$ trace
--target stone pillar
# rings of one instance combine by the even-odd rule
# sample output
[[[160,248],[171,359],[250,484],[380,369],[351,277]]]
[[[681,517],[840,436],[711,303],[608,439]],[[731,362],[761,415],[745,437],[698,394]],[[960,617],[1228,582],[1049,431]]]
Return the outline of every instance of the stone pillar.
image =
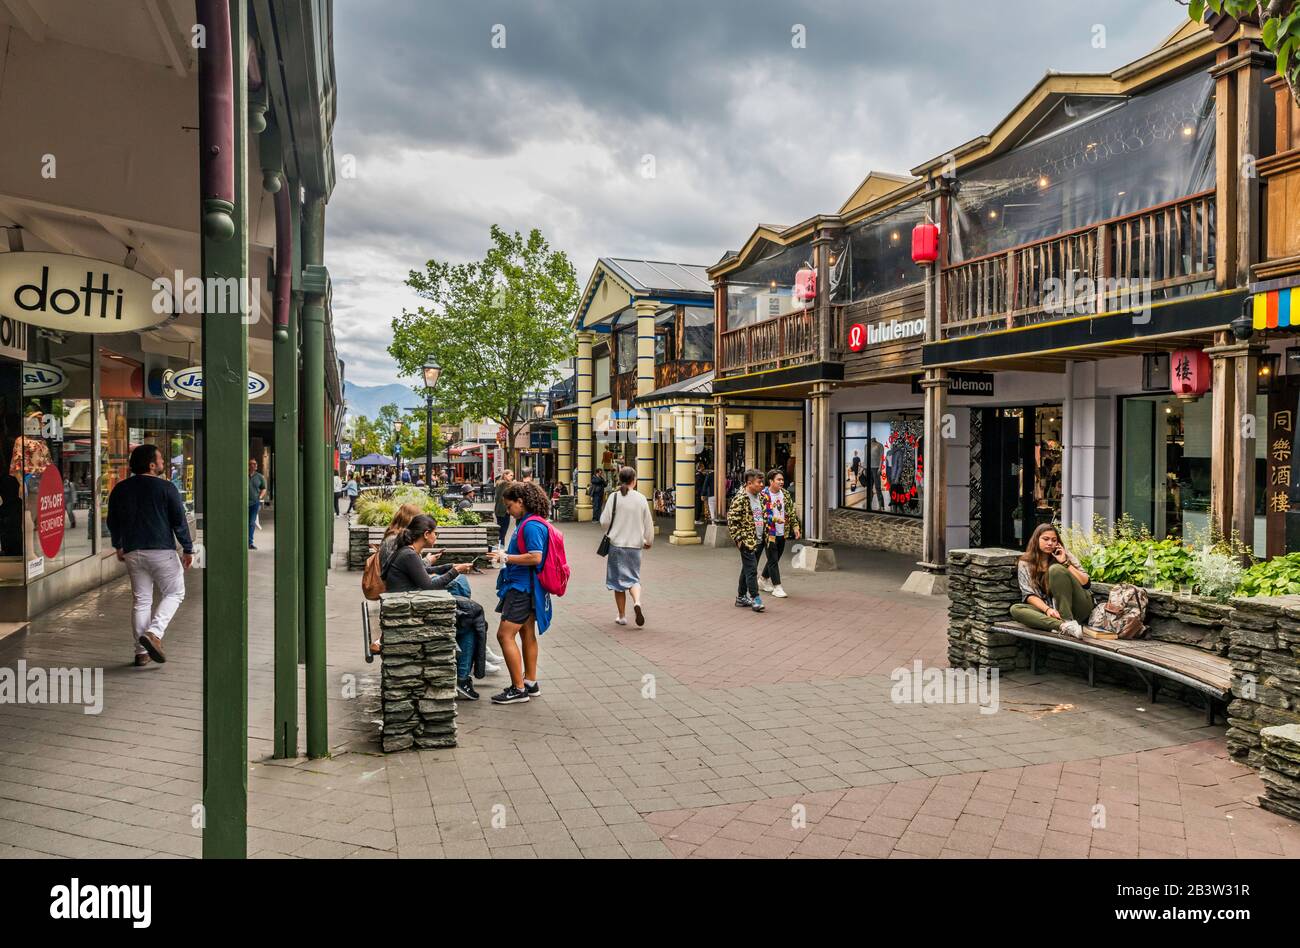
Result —
[[[830,430],[830,385],[826,382],[816,382],[811,396],[811,431],[805,441],[807,447],[805,465],[809,473],[809,485],[808,522],[805,526],[805,542],[802,556],[791,560],[791,568],[801,572],[827,571],[836,569],[835,555],[829,539],[829,502],[826,471],[829,465],[835,462],[831,456],[834,447]]]
[[[658,306],[653,300],[638,300],[635,305],[637,321],[637,363],[636,396],[638,400],[650,394],[655,389],[655,343],[654,316]],[[636,467],[639,491],[649,499],[653,499],[655,471],[655,445],[651,414],[638,405],[636,430],[637,436]]]
[[[591,482],[592,462],[592,411],[593,369],[592,350],[593,334],[589,331],[580,331],[576,333],[577,347],[576,379],[578,411],[577,416],[577,482],[574,486],[577,501],[576,508],[577,520],[581,522],[592,521],[593,511],[591,500],[587,493]]]
[[[1069,454],[1070,492],[1062,501],[1071,505],[1070,522],[1082,529],[1091,529],[1097,516],[1108,522],[1119,510],[1113,510],[1110,496],[1111,462],[1110,427],[1112,416],[1112,400],[1107,396],[1098,394],[1097,362],[1076,362],[1067,377],[1072,389],[1069,428],[1064,432],[1065,452]]]
[[[567,487],[572,488],[572,453],[573,443],[572,438],[573,424],[567,420],[557,420],[556,457],[557,470],[556,479]]]
[[[383,661],[381,676],[382,749],[385,753],[409,749],[451,747],[456,745],[456,671],[455,604],[452,596],[444,591],[420,591],[409,593],[392,593],[381,596],[380,617]]]
[[[947,593],[947,581],[945,576],[947,516],[946,509],[946,455],[947,437],[956,434],[946,430],[948,383],[946,370],[928,370],[921,384],[924,393],[923,492],[922,501],[923,513],[922,560],[918,565],[920,569],[912,573],[903,586],[904,591],[929,595]]]
[[[701,540],[695,529],[694,514],[696,501],[695,486],[695,470],[698,448],[696,441],[696,408],[691,406],[674,409],[675,485],[675,527],[669,542],[676,545],[698,545]]]

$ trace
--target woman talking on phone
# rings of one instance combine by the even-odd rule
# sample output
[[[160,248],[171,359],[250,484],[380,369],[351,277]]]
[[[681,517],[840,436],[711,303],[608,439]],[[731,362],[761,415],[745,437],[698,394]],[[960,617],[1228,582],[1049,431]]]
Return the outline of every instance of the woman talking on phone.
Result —
[[[1089,591],[1090,579],[1077,558],[1064,547],[1054,526],[1050,524],[1041,524],[1033,531],[1026,550],[1017,563],[1017,576],[1023,600],[1010,608],[1011,617],[1022,624],[1041,631],[1061,631],[1075,638],[1083,637],[1082,623],[1087,621],[1094,605]]]

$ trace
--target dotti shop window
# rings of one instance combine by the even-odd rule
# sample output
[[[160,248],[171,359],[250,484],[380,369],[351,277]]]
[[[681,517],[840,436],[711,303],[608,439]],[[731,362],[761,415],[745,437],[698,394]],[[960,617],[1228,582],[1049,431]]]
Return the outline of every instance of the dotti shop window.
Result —
[[[840,507],[912,517],[922,517],[923,444],[924,420],[922,412],[865,412],[841,416],[840,455],[842,486]]]

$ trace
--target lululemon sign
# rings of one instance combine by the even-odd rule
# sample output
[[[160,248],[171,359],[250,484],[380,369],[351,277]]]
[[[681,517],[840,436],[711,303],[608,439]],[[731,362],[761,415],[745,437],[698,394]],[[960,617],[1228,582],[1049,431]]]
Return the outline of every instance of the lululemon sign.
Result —
[[[65,506],[63,481],[57,466],[51,464],[46,466],[39,480],[37,503],[37,531],[40,548],[47,559],[55,557],[59,552],[64,536]]]
[[[867,331],[865,325],[861,324],[853,324],[849,329],[847,341],[848,347],[851,351],[860,352],[865,348],[867,340]]]
[[[110,333],[139,331],[156,325],[168,319],[171,313],[155,311],[153,280],[128,268],[89,258],[59,253],[17,251],[0,254],[0,315],[34,326],[77,332]]]

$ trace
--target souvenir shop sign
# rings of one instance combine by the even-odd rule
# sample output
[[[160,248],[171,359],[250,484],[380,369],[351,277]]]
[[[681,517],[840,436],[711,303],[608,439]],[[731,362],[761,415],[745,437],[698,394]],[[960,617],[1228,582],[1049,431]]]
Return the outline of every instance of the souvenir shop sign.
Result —
[[[993,396],[995,392],[995,377],[993,373],[979,372],[949,372],[948,377],[948,395],[953,396]],[[918,375],[912,378],[911,388],[912,394],[923,394],[923,389],[921,385],[922,376]]]
[[[154,304],[155,294],[153,283],[148,277],[127,268],[90,258],[58,253],[20,251],[0,254],[0,313],[12,320],[19,320],[32,326],[79,332],[108,333],[130,332],[149,328],[169,319],[171,310],[158,311]]]
[[[1266,554],[1271,557],[1291,552],[1297,548],[1294,528],[1292,511],[1296,506],[1297,479],[1294,472],[1297,424],[1300,420],[1300,382],[1287,378],[1279,390],[1269,394],[1266,454],[1267,461],[1264,503],[1267,532]]]

